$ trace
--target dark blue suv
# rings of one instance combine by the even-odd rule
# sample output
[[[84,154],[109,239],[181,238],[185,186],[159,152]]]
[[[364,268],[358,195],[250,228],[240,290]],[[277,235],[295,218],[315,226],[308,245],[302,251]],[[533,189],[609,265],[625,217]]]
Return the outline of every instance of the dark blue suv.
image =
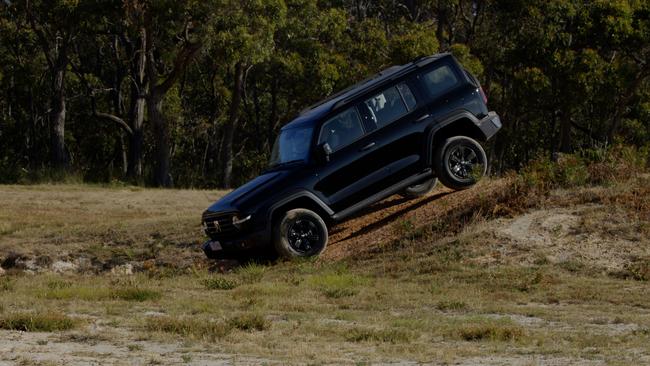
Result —
[[[486,97],[476,78],[466,71],[451,54],[437,54],[387,69],[306,109],[292,121],[283,127],[274,145],[268,169],[256,178],[226,195],[207,209],[203,215],[203,226],[210,239],[202,247],[208,258],[238,257],[263,248],[272,249],[283,257],[304,257],[318,255],[327,245],[329,227],[371,204],[396,193],[409,197],[421,196],[431,191],[439,179],[447,187],[457,190],[470,187],[487,171],[487,157],[479,141],[485,142],[502,127],[497,113],[488,111]]]

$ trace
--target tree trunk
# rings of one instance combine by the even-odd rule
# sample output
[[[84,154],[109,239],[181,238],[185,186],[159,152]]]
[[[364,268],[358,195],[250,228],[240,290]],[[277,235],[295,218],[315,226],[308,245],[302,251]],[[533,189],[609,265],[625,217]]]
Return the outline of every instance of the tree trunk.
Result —
[[[650,66],[646,65],[637,74],[631,84],[617,101],[611,122],[607,133],[608,143],[612,143],[614,139],[614,136],[620,125],[626,108],[627,108],[629,103],[642,83],[650,74]]]
[[[52,165],[57,170],[63,170],[67,168],[68,162],[65,146],[65,141],[64,137],[65,129],[66,107],[65,88],[65,67],[59,67],[53,74],[54,79],[52,91],[53,91],[51,110],[51,124],[52,128],[51,143]]]
[[[144,120],[146,88],[147,88],[145,78],[147,50],[146,41],[147,43],[146,30],[143,26],[139,32],[139,44],[134,53],[135,60],[132,66],[131,72],[134,79],[131,90],[131,101],[130,120],[133,133],[130,137],[129,146],[129,155],[127,171],[127,177],[138,182],[142,179],[143,172],[142,163],[143,165],[144,139],[143,130]]]
[[[232,173],[234,156],[233,149],[233,143],[235,132],[239,122],[239,112],[243,87],[243,80],[245,68],[243,62],[238,62],[235,67],[235,83],[230,107],[229,118],[224,131],[224,139],[222,163],[223,169],[223,184],[224,188],[231,188],[232,180]]]
[[[444,29],[447,25],[447,14],[445,4],[444,6],[439,0],[436,9],[436,37],[438,41],[439,45],[439,49],[442,50],[446,49],[445,45],[446,41],[444,35]]]
[[[149,99],[147,105],[149,120],[152,125],[155,142],[154,154],[155,158],[154,179],[155,185],[162,187],[171,187],[172,185],[170,170],[169,129],[164,116],[163,111],[162,96],[152,91]]]
[[[130,137],[129,146],[129,156],[127,170],[127,177],[136,181],[140,180],[142,177],[143,150],[144,140],[143,129],[144,121],[145,99],[140,95],[136,94],[132,96],[131,125],[133,133]],[[137,93],[137,91],[133,91],[133,93]]]

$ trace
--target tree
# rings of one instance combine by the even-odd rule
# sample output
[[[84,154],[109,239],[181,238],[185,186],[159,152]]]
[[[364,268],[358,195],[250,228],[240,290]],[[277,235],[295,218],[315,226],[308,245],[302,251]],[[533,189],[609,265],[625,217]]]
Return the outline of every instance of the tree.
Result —
[[[145,38],[145,48],[146,62],[145,69],[146,81],[149,90],[146,96],[148,117],[153,129],[155,143],[154,154],[155,158],[154,177],[154,183],[158,186],[168,187],[174,185],[170,173],[170,129],[169,122],[165,117],[163,107],[164,97],[185,71],[189,64],[201,49],[203,45],[205,33],[202,25],[209,23],[212,16],[211,2],[192,1],[188,2],[179,2],[170,0],[162,1],[151,1],[143,0],[139,2],[143,13]]]
[[[211,25],[212,36],[210,53],[215,56],[220,55],[232,77],[231,99],[227,120],[223,127],[224,135],[221,152],[222,174],[222,183],[224,187],[230,188],[232,183],[233,162],[236,156],[233,148],[235,135],[239,127],[240,121],[241,105],[245,84],[245,76],[250,68],[268,59],[275,46],[274,35],[276,30],[284,20],[286,9],[284,2],[280,0],[264,0],[243,2],[232,0],[224,0],[219,3],[220,15]]]
[[[81,15],[84,11],[77,2],[60,0],[51,2],[46,2],[38,0],[25,0],[25,13],[32,30],[35,34],[46,59],[51,79],[50,95],[51,151],[53,167],[58,170],[66,168],[69,162],[65,144],[66,98],[66,74],[69,62],[69,55],[74,40],[81,30],[83,19]]]

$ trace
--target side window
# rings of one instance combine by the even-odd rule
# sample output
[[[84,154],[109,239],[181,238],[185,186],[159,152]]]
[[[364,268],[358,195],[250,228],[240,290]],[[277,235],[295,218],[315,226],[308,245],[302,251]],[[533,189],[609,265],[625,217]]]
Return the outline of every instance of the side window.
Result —
[[[364,114],[368,114],[367,119],[371,120],[365,123],[371,129],[380,128],[394,121],[406,113],[407,109],[396,87],[391,87],[363,102],[361,107],[366,110]],[[375,126],[371,126],[373,121]]]
[[[362,136],[364,132],[356,108],[352,107],[327,120],[323,125],[319,137],[319,144],[327,142],[333,151],[345,146]]]
[[[409,110],[413,110],[417,103],[417,102],[406,82],[403,82],[399,84],[398,83],[397,87],[403,98]]]
[[[458,84],[458,78],[452,69],[448,65],[444,65],[422,75],[422,80],[425,87],[432,98],[439,96],[452,88]]]

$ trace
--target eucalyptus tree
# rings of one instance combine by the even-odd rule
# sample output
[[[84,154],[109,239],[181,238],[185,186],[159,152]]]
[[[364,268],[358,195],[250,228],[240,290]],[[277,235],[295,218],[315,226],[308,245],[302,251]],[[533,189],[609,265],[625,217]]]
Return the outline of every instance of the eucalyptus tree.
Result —
[[[153,129],[154,141],[154,157],[155,161],[153,177],[155,185],[167,187],[172,186],[173,182],[170,172],[170,120],[165,116],[164,105],[165,97],[186,70],[188,66],[204,45],[207,32],[206,27],[220,9],[211,1],[191,1],[159,0],[155,1],[143,0],[134,0],[142,13],[142,25],[140,30],[144,32],[145,78],[148,88],[146,95],[147,115]]]
[[[249,1],[227,0],[219,0],[215,6],[219,13],[209,24],[210,28],[210,42],[209,55],[229,76],[231,86],[228,116],[222,128],[223,132],[223,141],[220,150],[222,178],[222,185],[227,188],[231,186],[234,160],[237,155],[234,149],[234,140],[241,121],[241,108],[246,75],[251,68],[269,59],[275,48],[275,41],[274,37],[276,30],[284,21],[286,14],[286,6],[283,0],[253,0]]]
[[[59,170],[67,167],[69,163],[69,157],[66,150],[65,141],[66,107],[66,75],[68,70],[70,53],[75,39],[88,25],[85,16],[89,11],[84,2],[59,0],[52,1],[32,0],[27,0],[23,3],[18,1],[12,5],[22,9],[46,60],[50,79],[50,110],[51,142],[50,146],[52,163],[53,168]]]

